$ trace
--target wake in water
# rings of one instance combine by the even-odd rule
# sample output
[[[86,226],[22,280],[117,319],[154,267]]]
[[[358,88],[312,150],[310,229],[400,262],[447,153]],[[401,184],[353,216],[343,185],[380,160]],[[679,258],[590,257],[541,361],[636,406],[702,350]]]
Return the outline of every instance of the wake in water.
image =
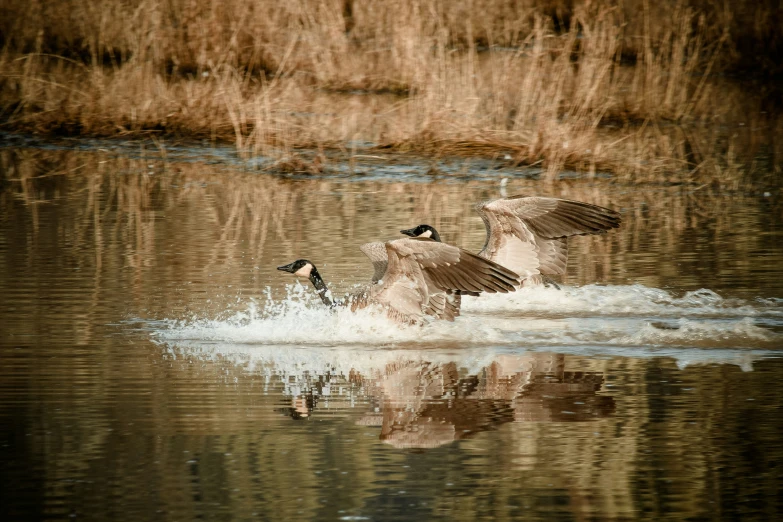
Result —
[[[532,315],[541,314],[547,316],[559,315],[580,316],[600,315],[604,316],[697,317],[755,317],[768,315],[783,320],[783,299],[759,299],[752,303],[744,300],[723,298],[711,290],[703,289],[686,293],[680,298],[667,291],[637,284],[624,286],[589,285],[581,287],[564,287],[559,291],[541,286],[523,288],[511,294],[505,295],[491,294],[466,300],[462,308],[467,312],[488,312],[509,311]]]
[[[463,315],[454,322],[438,321],[422,326],[401,326],[386,319],[383,313],[370,309],[354,313],[347,309],[327,310],[310,289],[298,284],[288,286],[285,299],[276,299],[268,292],[260,305],[252,301],[245,310],[222,319],[165,320],[153,334],[159,340],[168,344],[209,343],[274,346],[398,348],[463,350],[492,347],[505,349],[590,351],[594,353],[624,351],[633,356],[641,349],[702,348],[778,350],[783,339],[783,300],[755,300],[724,299],[710,290],[700,290],[677,297],[668,292],[639,285],[566,287],[561,290],[541,287],[524,288],[513,294],[463,299]]]

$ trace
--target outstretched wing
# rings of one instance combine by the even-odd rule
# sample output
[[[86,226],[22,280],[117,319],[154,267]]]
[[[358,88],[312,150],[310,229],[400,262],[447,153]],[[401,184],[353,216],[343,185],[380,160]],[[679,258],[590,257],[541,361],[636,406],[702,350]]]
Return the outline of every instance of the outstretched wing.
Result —
[[[545,239],[537,236],[535,240],[538,251],[539,270],[541,274],[548,275],[564,275],[566,271],[568,255],[568,238]]]
[[[387,308],[391,317],[406,322],[417,322],[426,315],[447,319],[458,315],[460,297],[454,293],[505,292],[514,291],[521,280],[516,273],[493,262],[454,246],[423,238],[404,238],[385,243],[387,258],[387,268],[379,283],[371,288],[368,301],[376,302]]]
[[[475,207],[484,222],[487,233],[487,238],[483,249],[479,252],[480,256],[502,265],[527,278],[539,274],[540,263],[538,256],[538,247],[535,240],[535,236],[522,221],[511,213],[486,208],[493,203],[490,203]]]
[[[620,226],[621,220],[619,213],[613,210],[586,203],[556,198],[515,196],[479,204],[475,207],[484,222],[487,230],[487,240],[479,255],[505,266],[522,275],[532,276],[538,274],[557,275],[565,273],[567,258],[567,238],[576,235],[600,234]]]
[[[437,318],[452,321],[460,315],[461,300],[461,296],[458,292],[454,292],[450,290],[444,291],[439,288],[426,271],[424,271],[424,278],[428,288],[429,301],[425,306],[425,313],[433,316]]]
[[[386,274],[392,272],[392,257],[397,258],[400,269],[409,272],[419,269],[428,278],[426,282],[443,291],[459,291],[468,293],[481,292],[513,292],[521,279],[516,273],[509,269],[457,247],[423,238],[405,238],[387,242],[386,246],[390,264]]]
[[[416,264],[412,266],[390,249],[387,244],[383,244],[386,253],[387,265],[385,272],[378,280],[378,284],[372,286],[369,291],[369,301],[377,303],[385,307],[390,318],[402,322],[417,323],[426,315],[438,316],[439,311],[443,308],[436,299],[431,302],[428,285],[420,268]]]
[[[550,238],[568,237],[576,235],[599,234],[620,226],[621,220],[619,213],[610,209],[586,203],[556,198],[540,197],[514,196],[497,200],[481,205],[486,211],[510,214],[525,222],[531,231],[538,236],[544,238]]]
[[[376,283],[382,280],[387,269],[388,263],[388,258],[385,245],[381,242],[373,242],[364,244],[359,247],[362,252],[370,259],[374,268],[374,272],[372,282]]]
[[[382,291],[378,291],[375,298],[397,303],[398,312],[408,316],[418,314],[417,309],[411,303],[419,299],[424,299],[425,303],[421,307],[421,313],[440,319],[445,319],[451,321],[460,314],[461,297],[452,293],[447,293],[439,289],[426,274],[422,275],[427,290],[426,295],[411,290],[411,286],[407,282],[392,281]],[[383,282],[388,279],[386,275],[389,262],[385,244],[381,242],[372,242],[360,246],[360,250],[370,259],[374,267],[373,283]],[[419,282],[418,278],[409,278],[413,280]],[[407,317],[401,319],[408,321]]]

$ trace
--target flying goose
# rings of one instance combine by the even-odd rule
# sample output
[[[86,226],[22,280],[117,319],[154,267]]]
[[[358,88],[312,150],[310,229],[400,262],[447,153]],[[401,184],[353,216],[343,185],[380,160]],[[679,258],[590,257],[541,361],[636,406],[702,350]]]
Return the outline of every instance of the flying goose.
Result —
[[[425,279],[428,289],[428,301],[424,306],[425,314],[441,319],[452,321],[460,315],[461,299],[461,292],[443,291],[432,282],[430,277],[425,273]],[[381,242],[373,242],[361,245],[360,249],[370,260],[374,267],[374,272],[371,283],[375,284],[382,281],[388,266],[388,256],[385,243]],[[479,292],[463,292],[472,295],[479,295]]]
[[[375,303],[386,308],[388,317],[400,322],[414,324],[422,322],[426,315],[436,319],[452,320],[458,313],[458,307],[448,300],[449,295],[457,292],[475,294],[482,292],[512,292],[519,285],[520,279],[516,273],[493,262],[454,246],[422,238],[405,238],[381,243],[369,243],[361,247],[375,265],[374,284],[362,291],[348,296],[344,301],[333,300],[325,283],[313,263],[305,259],[300,259],[277,269],[310,279],[323,303],[330,307],[339,306],[350,306],[352,312]],[[381,248],[387,259],[380,259]]]
[[[485,224],[487,236],[484,246],[478,255],[518,273],[526,283],[554,283],[548,276],[565,275],[568,253],[568,236],[602,234],[609,230],[620,226],[621,220],[619,213],[613,210],[590,204],[570,200],[547,197],[529,197],[518,195],[477,204],[475,208]],[[407,236],[429,238],[437,242],[441,241],[438,232],[430,225],[422,224],[414,228],[400,231]]]

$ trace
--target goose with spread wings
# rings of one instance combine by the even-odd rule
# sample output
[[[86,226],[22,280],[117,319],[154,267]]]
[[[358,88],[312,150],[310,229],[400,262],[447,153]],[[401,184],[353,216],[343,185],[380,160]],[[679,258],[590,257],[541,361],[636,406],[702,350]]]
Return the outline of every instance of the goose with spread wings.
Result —
[[[621,225],[621,215],[614,210],[582,202],[549,197],[528,197],[520,195],[479,203],[475,208],[485,224],[487,236],[484,246],[478,255],[516,272],[524,279],[525,284],[546,282],[554,283],[549,276],[560,276],[566,273],[569,236],[602,234]],[[431,225],[423,224],[400,232],[412,237],[424,237],[440,241],[439,233]]]
[[[457,293],[466,293],[477,295],[482,292],[503,293],[514,291],[519,285],[521,279],[515,272],[496,263],[454,246],[424,238],[406,238],[381,243],[369,243],[360,247],[376,267],[372,285],[360,292],[350,295],[343,301],[337,301],[332,298],[326,285],[313,263],[303,258],[277,268],[310,280],[324,304],[330,307],[342,305],[349,306],[353,311],[375,304],[385,308],[389,317],[397,322],[415,324],[423,322],[428,318],[453,320],[459,313],[459,307],[449,297]]]

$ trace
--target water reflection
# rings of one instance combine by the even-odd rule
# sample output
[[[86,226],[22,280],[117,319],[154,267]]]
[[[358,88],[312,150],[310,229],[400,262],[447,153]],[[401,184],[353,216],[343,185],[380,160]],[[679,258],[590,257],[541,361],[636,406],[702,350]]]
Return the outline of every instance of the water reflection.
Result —
[[[604,417],[614,412],[614,398],[599,394],[604,380],[602,372],[565,371],[565,354],[532,353],[523,356],[503,355],[473,374],[461,371],[456,362],[433,363],[420,359],[402,359],[365,374],[351,369],[347,376],[330,374],[313,375],[307,372],[295,377],[287,373],[286,392],[291,395],[291,406],[281,410],[297,420],[309,418],[319,406],[328,408],[331,402],[344,402],[343,389],[347,388],[352,399],[361,396],[372,406],[372,410],[363,414],[356,422],[363,426],[381,427],[380,440],[398,448],[432,448],[490,430],[509,422],[580,422]]]
[[[408,365],[401,367],[386,368],[384,374],[373,384],[378,391],[378,402],[382,405],[380,415],[366,416],[360,422],[368,425],[381,422],[381,440],[398,448],[431,448],[470,436],[478,432],[494,429],[507,422],[554,421],[558,422],[591,420],[612,413],[614,402],[612,397],[596,397],[603,381],[602,374],[595,372],[564,372],[565,357],[561,354],[531,354],[524,356],[504,356],[481,369],[479,373],[460,378],[457,366],[453,363],[432,368],[427,365]]]
[[[4,511],[14,520],[83,518],[126,520],[275,517],[286,520],[384,519],[626,519],[645,516],[702,519],[760,518],[780,512],[781,426],[777,410],[783,398],[780,344],[783,283],[780,200],[752,194],[718,193],[696,187],[627,187],[594,180],[547,185],[519,176],[509,180],[508,193],[552,194],[622,209],[625,226],[608,237],[575,239],[563,292],[545,289],[468,303],[458,322],[405,330],[368,316],[329,314],[309,301],[309,291],[280,280],[274,266],[314,251],[338,294],[369,278],[372,270],[355,245],[395,235],[404,224],[429,221],[456,243],[477,251],[485,233],[471,203],[498,195],[498,181],[488,178],[407,182],[396,178],[290,180],[198,162],[161,161],[153,154],[3,148],[0,152],[0,451]]]

